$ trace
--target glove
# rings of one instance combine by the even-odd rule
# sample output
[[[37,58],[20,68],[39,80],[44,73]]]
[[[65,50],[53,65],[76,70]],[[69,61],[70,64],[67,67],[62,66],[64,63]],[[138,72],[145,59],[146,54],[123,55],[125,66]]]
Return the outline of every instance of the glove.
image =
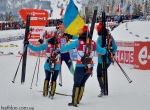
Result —
[[[26,40],[25,39],[24,44],[28,45],[30,43],[28,42],[30,41]]]
[[[60,54],[61,53],[59,49],[56,49],[55,52],[56,54]]]
[[[107,52],[111,52],[112,53],[113,52],[113,48],[111,47],[109,48],[105,47],[103,48],[106,48]]]
[[[110,52],[113,52],[113,49],[111,48],[107,50]]]
[[[40,42],[41,45],[44,41],[41,39],[38,40],[38,42]]]

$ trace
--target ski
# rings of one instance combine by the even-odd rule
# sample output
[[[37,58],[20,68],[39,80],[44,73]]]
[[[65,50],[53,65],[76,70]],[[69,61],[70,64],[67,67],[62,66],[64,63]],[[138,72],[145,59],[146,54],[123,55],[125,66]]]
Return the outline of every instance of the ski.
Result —
[[[23,56],[22,67],[21,79],[21,83],[22,85],[25,81],[26,65],[27,55],[27,44],[24,44],[23,50],[24,50]],[[27,41],[28,39],[29,34],[30,32],[30,28],[29,30],[30,26],[30,17],[31,16],[27,15],[26,23],[25,34],[24,41]]]
[[[55,92],[55,94],[65,96],[71,96],[73,95],[69,95],[61,93]],[[39,92],[44,92],[42,91],[36,91]],[[49,97],[51,97],[50,95]]]
[[[97,14],[98,8],[96,5],[94,8],[94,12],[92,21],[90,29],[90,33],[92,37],[93,35],[93,34],[95,26]]]
[[[106,54],[104,55],[102,55],[102,73],[103,77],[104,89],[104,95],[108,95],[108,82],[107,71],[107,67],[106,56],[107,58]],[[106,32],[106,26],[105,28],[106,24],[106,19],[105,12],[102,12],[102,47],[106,47],[106,42],[107,44],[106,39],[106,35],[107,37]]]
[[[82,61],[85,65],[86,73],[84,74],[89,73],[91,73],[91,77],[92,75],[92,67],[90,62],[92,61],[92,58],[90,58],[91,50],[91,41],[92,41],[88,35],[88,31],[87,30],[86,42],[86,46],[85,50],[84,55],[81,60],[82,60]],[[94,12],[92,21],[90,29],[91,38],[93,35],[93,33],[95,25],[97,13],[98,8],[97,7],[96,5],[94,8]]]

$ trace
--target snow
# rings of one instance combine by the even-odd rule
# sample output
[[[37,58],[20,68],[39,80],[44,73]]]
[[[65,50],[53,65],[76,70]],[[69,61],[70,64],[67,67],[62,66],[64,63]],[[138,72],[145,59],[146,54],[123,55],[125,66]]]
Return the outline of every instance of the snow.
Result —
[[[114,36],[115,40],[122,41],[142,41],[140,40],[145,41],[150,41],[150,30],[149,32],[150,21],[133,21],[135,22],[130,22],[124,23],[120,25],[112,31],[112,35]],[[149,39],[145,39],[145,37],[149,37]],[[135,36],[137,35],[140,37]],[[129,30],[126,30],[127,29]]]
[[[68,110],[72,109],[72,110],[76,109],[81,110],[85,109],[86,110],[96,110],[100,109],[105,110],[149,110],[150,106],[149,104],[150,98],[150,87],[149,89],[150,78],[149,71],[134,70],[126,68],[124,68],[124,69],[132,80],[133,81],[130,85],[120,70],[118,66],[110,66],[109,71],[108,69],[109,76],[108,74],[109,88],[109,95],[102,98],[97,97],[100,91],[96,75],[96,65],[94,68],[94,76],[89,78],[86,84],[84,95],[78,108],[70,107],[67,106],[68,103],[72,101],[70,96],[65,96],[55,95],[54,99],[52,100],[46,97],[43,97],[41,92],[36,92],[43,90],[44,72],[43,68],[44,62],[44,58],[41,58],[38,86],[35,86],[36,79],[36,75],[35,74],[33,85],[31,90],[30,88],[32,79],[35,65],[36,61],[37,58],[35,57],[28,56],[27,65],[26,76],[26,80],[25,82],[22,86],[20,82],[21,72],[21,68],[19,69],[18,74],[16,78],[16,82],[14,84],[11,82],[13,78],[20,58],[13,56],[1,56],[0,58],[1,64],[0,62],[1,67],[0,71],[1,75],[0,79],[1,81],[0,86],[1,88],[0,97],[1,106],[5,106],[11,105],[14,107],[34,107],[34,110],[45,110],[49,109],[56,110]],[[57,83],[57,86],[56,91],[62,93],[68,94],[71,95],[73,83],[73,77],[69,72],[66,65],[63,63],[62,71],[63,77],[63,85],[61,88]]]
[[[66,2],[63,2],[59,0],[57,0],[53,1],[55,0],[51,1],[51,6],[53,10],[52,17],[48,18],[51,19],[59,19],[63,17],[61,15],[60,17],[61,8],[57,8],[57,5],[59,5],[63,4],[64,8],[63,14],[65,14],[66,8],[68,6],[65,6],[67,1],[68,1],[68,5],[70,0],[63,0]],[[73,0],[75,4],[78,8],[79,12],[80,11],[82,4],[78,4],[76,0]],[[60,2],[59,4],[57,3]],[[61,2],[62,2],[62,3],[61,4]]]
[[[32,89],[30,89],[31,83],[33,76],[34,71],[37,57],[30,56],[28,55],[27,59],[26,74],[26,78],[25,83],[21,85],[21,68],[22,64],[21,64],[16,78],[16,82],[14,83],[11,82],[13,79],[17,68],[19,63],[20,57],[16,57],[19,49],[7,47],[7,51],[0,47],[0,51],[2,51],[6,54],[10,51],[14,52],[14,55],[1,55],[0,58],[0,76],[1,74],[0,81],[1,81],[0,86],[1,90],[0,91],[0,97],[1,109],[3,110],[2,107],[12,106],[13,107],[34,107],[34,110],[49,110],[47,109],[56,110],[76,110],[74,109],[83,110],[149,110],[150,106],[149,102],[150,102],[150,71],[148,70],[137,70],[131,69],[127,67],[122,67],[133,82],[129,83],[124,75],[120,69],[117,65],[111,65],[108,70],[109,95],[101,98],[97,97],[100,92],[99,84],[97,80],[96,69],[97,65],[95,65],[93,73],[93,77],[89,77],[86,84],[85,89],[84,95],[80,103],[77,108],[73,107],[69,107],[67,104],[71,101],[71,97],[67,96],[55,95],[54,99],[52,100],[47,97],[43,97],[41,92],[36,91],[42,91],[43,89],[44,77],[45,79],[44,66],[45,58],[41,58],[38,84],[36,87],[35,85],[37,78],[37,71],[34,77],[34,81],[32,85]],[[115,40],[120,40],[131,41],[136,40],[134,35],[135,34],[139,34],[141,41],[145,40],[144,37],[150,35],[146,30],[149,26],[149,22],[145,21],[139,21],[134,22],[128,22],[128,29],[134,33],[131,35],[127,32],[125,27],[126,23],[122,24],[113,31],[112,30],[113,37],[114,35]],[[57,80],[57,85],[56,92],[72,95],[73,77],[69,71],[67,67],[63,61],[62,68],[63,87],[58,86],[59,80]],[[4,34],[4,32],[11,34],[11,32],[15,34],[19,33],[23,34],[23,30],[16,30],[18,31],[12,30],[14,31],[4,31],[0,32],[1,38]],[[19,46],[22,42],[21,39],[20,41],[16,41],[4,43],[0,43],[0,45],[7,45],[14,44]],[[94,31],[94,39],[96,39],[96,31]],[[140,32],[139,29],[141,26],[142,30]],[[97,58],[94,58],[94,61],[97,61]],[[4,110],[10,110],[9,108]],[[135,27],[133,26],[138,25]],[[52,28],[48,29],[49,30]],[[75,61],[74,64],[75,66]]]

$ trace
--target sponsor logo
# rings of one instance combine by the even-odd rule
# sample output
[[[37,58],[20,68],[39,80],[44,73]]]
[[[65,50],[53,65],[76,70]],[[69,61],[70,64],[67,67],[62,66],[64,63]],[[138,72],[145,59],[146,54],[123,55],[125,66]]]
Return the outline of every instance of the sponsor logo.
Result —
[[[115,57],[118,62],[124,64],[131,64],[132,65],[134,61],[134,56],[133,58],[134,54],[133,55],[134,52],[133,51],[119,50],[117,50]]]
[[[61,43],[66,43],[66,39],[64,38],[62,38],[61,41]]]
[[[45,13],[43,12],[33,12],[35,11],[31,12],[32,17],[33,16],[40,15],[45,15]]]
[[[148,51],[146,46],[144,46],[140,51],[138,55],[138,59],[139,61],[142,65],[146,65],[148,61],[146,60],[149,59],[150,59],[150,55],[148,55]]]
[[[150,50],[149,52],[150,48],[149,49],[150,42],[135,42],[134,53],[134,57],[135,61],[134,59],[134,66],[135,64],[134,68],[137,69],[147,70],[148,68],[150,71],[150,65],[149,67],[150,63]]]
[[[45,19],[45,17],[37,17],[37,20],[44,21]]]
[[[33,28],[32,32],[43,32],[44,29],[36,28],[37,29]]]
[[[86,48],[86,45],[83,45],[83,50],[87,49]]]

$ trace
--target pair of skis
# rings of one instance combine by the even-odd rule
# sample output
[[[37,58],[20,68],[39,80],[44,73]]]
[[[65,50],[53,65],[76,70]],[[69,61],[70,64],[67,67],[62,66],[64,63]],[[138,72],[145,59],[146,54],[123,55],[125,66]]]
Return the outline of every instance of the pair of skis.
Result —
[[[107,54],[103,55],[102,56],[102,74],[103,78],[104,90],[104,95],[108,95],[108,82],[107,67],[107,63],[106,58],[107,60]],[[106,33],[106,17],[105,12],[102,12],[102,47],[106,47],[108,49],[106,37],[107,36]]]
[[[22,64],[22,68],[21,79],[21,83],[22,85],[25,81],[26,65],[27,57],[27,44],[24,43],[24,48],[23,46],[24,54],[23,52],[23,57],[22,61],[23,59]],[[26,24],[25,32],[25,36],[24,41],[28,41],[29,40],[28,35],[30,32],[30,15],[27,15]]]
[[[27,54],[27,43],[26,45],[25,41],[28,41],[30,39],[31,35],[32,29],[30,29],[30,15],[27,15],[26,24],[25,33],[24,42],[23,50],[23,54],[20,59],[19,64],[18,66],[15,74],[12,82],[15,83],[15,81],[18,71],[21,61],[22,61],[22,68],[21,79],[21,83],[22,85],[25,81],[26,66]]]

